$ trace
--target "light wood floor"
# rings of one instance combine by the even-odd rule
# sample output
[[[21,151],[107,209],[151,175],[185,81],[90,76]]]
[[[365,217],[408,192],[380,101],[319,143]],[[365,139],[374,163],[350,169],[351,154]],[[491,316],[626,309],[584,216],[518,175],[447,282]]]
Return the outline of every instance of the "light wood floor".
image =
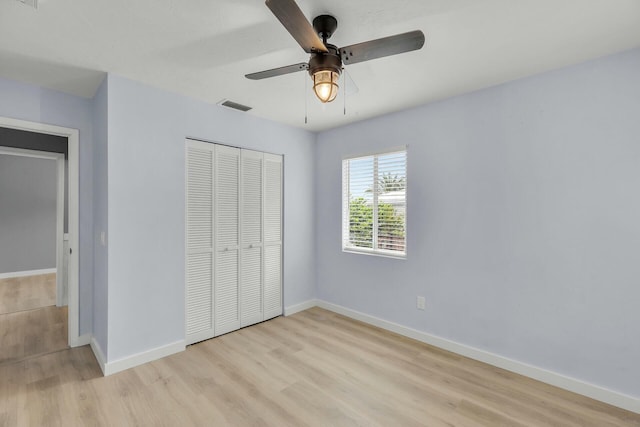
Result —
[[[67,348],[67,307],[55,307],[56,291],[56,273],[6,279],[0,279],[0,365],[14,362]]]
[[[107,377],[102,376],[89,347],[70,349],[0,367],[0,426],[80,425],[147,426],[339,426],[343,425],[400,426],[635,426],[640,425],[640,416],[375,328],[320,309],[316,308],[285,318],[279,318],[188,347],[184,352]]]
[[[56,304],[56,273],[48,274],[4,279],[0,279],[0,314],[10,313],[42,307],[51,306]]]
[[[50,306],[36,309],[0,315],[0,365],[14,362],[24,359],[68,348],[67,325],[67,307]]]

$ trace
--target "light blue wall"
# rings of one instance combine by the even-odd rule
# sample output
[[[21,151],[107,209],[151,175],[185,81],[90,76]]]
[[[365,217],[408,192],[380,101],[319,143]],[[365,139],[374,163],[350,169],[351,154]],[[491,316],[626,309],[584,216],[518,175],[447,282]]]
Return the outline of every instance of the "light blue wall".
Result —
[[[640,192],[640,50],[636,50],[322,133],[316,149],[317,267],[318,298],[349,308],[640,398],[640,341],[637,328],[640,323]],[[347,155],[371,152],[408,143],[408,255],[405,261],[341,253],[341,159]],[[416,311],[416,295],[426,296],[427,311]]]
[[[108,223],[109,233],[108,256],[108,316],[109,332],[108,362],[185,339],[184,291],[185,273],[184,225],[185,137],[193,137],[240,147],[284,154],[284,218],[284,302],[286,307],[315,297],[314,214],[314,134],[256,118],[248,114],[226,109],[159,90],[113,75],[108,75],[109,116],[108,121]]]
[[[79,270],[79,293],[80,307],[79,320],[80,334],[92,333],[93,236],[93,217],[92,202],[93,178],[92,163],[93,159],[92,148],[92,117],[90,100],[34,86],[0,78],[0,116],[5,117],[61,126],[79,130],[79,188]]]
[[[107,246],[101,243],[101,231],[108,235],[107,210],[107,197],[108,185],[107,168],[108,160],[107,156],[108,138],[108,79],[105,77],[93,100],[92,110],[93,116],[93,139],[94,143],[93,158],[93,182],[94,186],[93,199],[94,216],[93,221],[93,247],[94,251],[93,292],[93,337],[105,355],[108,351],[108,267]]]

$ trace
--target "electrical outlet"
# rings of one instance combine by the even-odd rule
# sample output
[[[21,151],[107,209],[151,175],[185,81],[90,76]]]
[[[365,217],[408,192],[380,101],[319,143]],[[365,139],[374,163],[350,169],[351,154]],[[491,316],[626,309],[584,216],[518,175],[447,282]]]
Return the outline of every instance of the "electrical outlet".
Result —
[[[421,310],[425,310],[425,297],[421,296],[417,296],[417,309]]]

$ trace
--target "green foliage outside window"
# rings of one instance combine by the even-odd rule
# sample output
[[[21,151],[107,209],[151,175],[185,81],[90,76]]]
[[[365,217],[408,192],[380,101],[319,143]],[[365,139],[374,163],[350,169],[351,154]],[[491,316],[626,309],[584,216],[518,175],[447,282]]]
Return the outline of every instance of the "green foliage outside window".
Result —
[[[373,206],[363,196],[350,200],[349,212],[350,216],[350,241],[354,246],[366,248],[372,248],[373,212]],[[404,241],[405,232],[404,227],[404,217],[396,212],[392,204],[386,203],[378,203],[378,239],[379,243],[383,241],[396,240]]]
[[[395,191],[404,190],[406,187],[406,182],[404,177],[396,175],[392,175],[391,173],[385,173],[378,179],[378,194],[381,194]],[[364,191],[368,193],[374,192],[373,191],[372,187]]]

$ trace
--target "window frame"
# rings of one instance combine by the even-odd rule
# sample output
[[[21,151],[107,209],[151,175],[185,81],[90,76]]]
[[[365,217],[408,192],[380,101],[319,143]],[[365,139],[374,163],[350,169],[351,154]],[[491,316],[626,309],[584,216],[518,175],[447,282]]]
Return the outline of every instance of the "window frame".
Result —
[[[403,145],[368,153],[344,156],[342,159],[342,178],[341,182],[342,188],[341,239],[342,252],[347,253],[359,254],[405,260],[407,257],[407,217],[408,205],[407,201],[408,187],[408,145]],[[375,178],[373,182],[373,200],[372,198],[373,209],[372,248],[355,247],[345,246],[349,239],[350,199],[349,195],[351,170],[345,164],[350,161],[361,159],[374,158],[372,176],[374,178],[378,176],[378,163],[377,158],[381,156],[398,153],[404,153],[405,159],[404,168],[405,176],[404,223],[404,250],[402,251],[376,248],[378,240],[378,211],[379,207],[378,200],[378,194]]]

